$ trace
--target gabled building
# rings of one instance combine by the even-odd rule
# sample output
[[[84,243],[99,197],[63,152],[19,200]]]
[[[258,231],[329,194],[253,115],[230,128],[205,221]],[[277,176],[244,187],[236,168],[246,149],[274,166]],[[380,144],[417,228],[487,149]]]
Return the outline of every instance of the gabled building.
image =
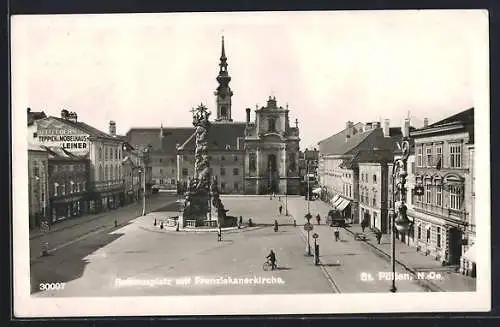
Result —
[[[473,252],[475,238],[474,193],[473,157],[474,153],[474,107],[412,132],[411,136],[415,142],[415,153],[416,161],[415,182],[424,186],[424,196],[415,196],[413,210],[410,214],[414,218],[416,231],[417,249],[425,255],[433,256],[437,260],[447,264],[467,266],[471,273],[475,275],[475,265],[464,263],[464,257],[469,257],[467,251]]]
[[[30,142],[43,146],[61,148],[65,151],[79,157],[85,157],[90,161],[89,176],[89,184],[86,189],[89,193],[89,214],[115,208],[122,204],[124,196],[124,188],[122,166],[122,150],[123,142],[121,138],[103,132],[79,120],[77,114],[64,109],[59,117],[50,116],[36,121],[28,128],[28,138]]]
[[[358,124],[348,121],[344,130],[318,143],[319,154],[318,175],[319,183],[322,190],[321,198],[330,203],[338,210],[342,212],[344,217],[358,224],[362,219],[361,213],[359,205],[360,195],[359,183],[360,181],[358,160],[360,156],[366,157],[366,153],[394,151],[396,146],[395,141],[392,137],[387,138],[383,136],[389,133],[389,130],[395,130],[391,135],[395,135],[397,129],[389,129],[389,123],[387,120],[383,130],[379,122],[357,123]]]

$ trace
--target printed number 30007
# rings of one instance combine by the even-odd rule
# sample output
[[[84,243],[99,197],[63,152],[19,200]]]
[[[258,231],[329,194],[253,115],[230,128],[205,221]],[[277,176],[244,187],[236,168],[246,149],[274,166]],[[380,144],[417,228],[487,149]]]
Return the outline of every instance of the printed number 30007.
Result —
[[[63,290],[65,287],[65,283],[40,283],[39,287],[41,291],[50,290]]]

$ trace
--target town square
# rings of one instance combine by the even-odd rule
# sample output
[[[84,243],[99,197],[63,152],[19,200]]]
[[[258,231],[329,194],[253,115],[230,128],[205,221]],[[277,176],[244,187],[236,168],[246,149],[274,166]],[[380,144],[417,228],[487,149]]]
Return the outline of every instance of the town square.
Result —
[[[230,16],[202,15],[187,21],[186,16],[114,16],[112,22],[84,16],[34,20],[18,28],[22,41],[15,47],[31,70],[17,69],[30,86],[16,102],[26,127],[27,179],[26,200],[29,214],[22,219],[23,233],[29,233],[29,296],[35,299],[156,296],[362,294],[476,292],[481,269],[479,237],[489,218],[478,214],[476,175],[485,172],[476,156],[478,110],[469,81],[472,56],[470,31],[456,30],[462,14],[438,16],[408,13],[395,16],[320,14],[315,22],[298,13],[254,21],[251,15],[241,14],[237,25]],[[47,84],[39,82],[49,76],[61,76]],[[38,36],[41,51],[33,51]],[[424,30],[436,26],[432,37]],[[375,43],[374,32],[384,35]],[[195,20],[207,28],[199,31]]]

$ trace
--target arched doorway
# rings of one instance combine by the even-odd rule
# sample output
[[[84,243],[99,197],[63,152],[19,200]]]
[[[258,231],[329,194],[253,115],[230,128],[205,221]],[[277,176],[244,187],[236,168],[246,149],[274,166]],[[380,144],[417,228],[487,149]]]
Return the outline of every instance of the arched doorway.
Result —
[[[268,156],[267,165],[268,179],[268,183],[269,193],[279,193],[278,186],[278,181],[279,175],[277,169],[277,162],[276,155],[274,154],[269,154]]]

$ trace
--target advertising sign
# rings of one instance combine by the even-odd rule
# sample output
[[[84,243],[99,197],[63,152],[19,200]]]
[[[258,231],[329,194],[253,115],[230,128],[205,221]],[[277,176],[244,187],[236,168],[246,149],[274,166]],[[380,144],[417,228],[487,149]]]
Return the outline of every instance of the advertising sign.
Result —
[[[66,150],[66,151],[78,153],[79,155],[88,153],[89,149],[89,134],[86,134],[79,130],[68,125],[57,122],[44,122],[39,123],[37,130],[37,140],[40,145],[51,147],[60,147]]]

